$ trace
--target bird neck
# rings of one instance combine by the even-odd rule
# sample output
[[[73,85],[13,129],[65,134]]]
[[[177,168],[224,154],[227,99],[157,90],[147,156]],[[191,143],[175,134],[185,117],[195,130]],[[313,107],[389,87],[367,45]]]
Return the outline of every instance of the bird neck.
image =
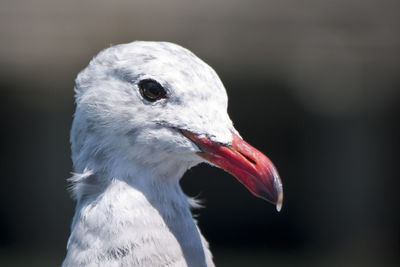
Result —
[[[148,170],[137,170],[129,172],[125,175],[108,174],[113,178],[103,177],[105,174],[91,172],[77,184],[75,190],[80,191],[76,212],[73,220],[71,234],[68,244],[68,252],[63,266],[81,266],[85,264],[96,262],[102,266],[162,266],[180,262],[184,266],[212,266],[211,256],[206,242],[200,233],[192,217],[188,200],[179,186],[179,179],[164,180]]]

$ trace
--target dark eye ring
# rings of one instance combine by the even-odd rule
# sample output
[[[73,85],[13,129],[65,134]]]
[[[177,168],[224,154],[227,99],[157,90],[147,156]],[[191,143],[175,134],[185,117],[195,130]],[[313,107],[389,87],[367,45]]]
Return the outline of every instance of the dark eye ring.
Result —
[[[140,93],[144,99],[148,100],[146,101],[154,102],[160,99],[165,98],[166,98],[166,92],[162,86],[156,81],[151,79],[145,79],[140,81],[138,85]]]

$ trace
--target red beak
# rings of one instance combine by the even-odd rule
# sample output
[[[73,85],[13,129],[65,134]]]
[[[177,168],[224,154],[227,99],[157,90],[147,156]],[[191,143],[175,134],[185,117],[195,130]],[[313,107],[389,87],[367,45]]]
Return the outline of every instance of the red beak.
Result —
[[[211,141],[209,138],[200,136],[185,130],[180,130],[183,134],[197,145],[202,151],[198,155],[217,166],[222,168],[232,175],[248,189],[252,193],[256,196],[266,200],[276,205],[277,210],[280,211],[282,205],[283,197],[282,183],[276,168],[270,160],[264,154],[253,147],[236,134],[232,133],[233,140],[231,146],[227,146]]]

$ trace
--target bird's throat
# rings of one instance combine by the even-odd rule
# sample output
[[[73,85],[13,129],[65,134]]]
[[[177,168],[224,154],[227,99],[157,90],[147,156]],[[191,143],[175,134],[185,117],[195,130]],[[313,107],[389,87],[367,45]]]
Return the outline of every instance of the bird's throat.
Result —
[[[115,262],[120,263],[138,261],[147,266],[158,266],[166,264],[171,260],[189,263],[197,263],[192,266],[206,266],[206,255],[209,255],[208,249],[192,217],[187,199],[181,190],[178,183],[160,183],[156,186],[137,184],[132,184],[123,179],[114,178],[102,193],[88,197],[79,201],[75,215],[68,247],[68,254],[63,266],[77,266],[93,257],[97,259],[102,266],[110,266]]]

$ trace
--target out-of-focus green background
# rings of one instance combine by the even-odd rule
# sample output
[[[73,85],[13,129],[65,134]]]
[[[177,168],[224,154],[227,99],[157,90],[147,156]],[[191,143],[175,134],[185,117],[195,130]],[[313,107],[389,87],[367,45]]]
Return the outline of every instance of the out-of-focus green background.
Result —
[[[279,169],[284,185],[285,199],[282,213],[277,213],[272,205],[254,197],[234,179],[220,170],[206,166],[196,167],[184,176],[182,185],[188,194],[205,200],[206,208],[198,211],[200,228],[210,242],[217,266],[398,266],[400,255],[399,139],[400,89],[400,2],[396,0],[226,0],[214,1],[148,0],[144,1],[122,0],[115,1],[97,0],[2,0],[0,4],[0,95],[1,136],[0,223],[0,266],[56,266],[62,263],[74,205],[66,190],[71,164],[68,138],[74,108],[73,99],[74,77],[98,51],[111,45],[138,40],[164,40],[178,43],[191,50],[215,68],[226,86],[230,102],[229,111],[236,127],[247,141],[267,154]]]

